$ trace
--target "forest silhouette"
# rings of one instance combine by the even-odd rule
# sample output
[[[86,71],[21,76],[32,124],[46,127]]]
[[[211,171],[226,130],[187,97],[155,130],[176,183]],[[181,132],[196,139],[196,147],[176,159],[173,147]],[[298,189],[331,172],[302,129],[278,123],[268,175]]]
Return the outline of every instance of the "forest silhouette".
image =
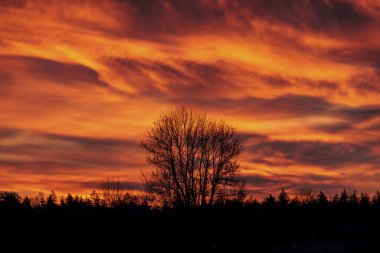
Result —
[[[320,191],[305,190],[289,194],[284,188],[276,195],[270,195],[260,201],[248,196],[244,178],[240,173],[238,157],[241,150],[240,140],[236,129],[221,121],[215,121],[184,106],[164,112],[141,142],[141,147],[145,150],[147,161],[155,169],[142,176],[146,191],[134,193],[128,191],[125,183],[112,177],[99,183],[99,187],[86,196],[70,195],[58,197],[53,190],[49,195],[41,192],[33,196],[23,196],[13,191],[0,191],[0,214],[2,234],[1,240],[3,249],[13,252],[29,251],[36,252],[239,252],[379,252],[378,242],[380,222],[380,191],[373,194],[360,193],[355,190],[345,190],[331,197]],[[54,248],[48,247],[48,243],[54,244]]]
[[[270,195],[260,202],[249,198],[243,201],[229,200],[202,207],[168,207],[151,205],[146,195],[132,195],[124,192],[120,198],[112,201],[115,192],[98,194],[95,190],[87,197],[69,195],[58,199],[54,192],[47,195],[40,193],[33,197],[22,197],[15,192],[5,191],[0,192],[1,227],[3,232],[2,242],[9,242],[7,238],[18,238],[24,242],[20,244],[12,244],[13,252],[35,249],[45,251],[35,244],[36,240],[57,241],[68,240],[73,242],[60,242],[60,250],[88,252],[359,252],[377,252],[380,221],[380,192],[376,192],[372,197],[365,193],[343,190],[341,194],[329,197],[322,192],[316,193],[309,191],[290,197],[284,189],[276,196]]]

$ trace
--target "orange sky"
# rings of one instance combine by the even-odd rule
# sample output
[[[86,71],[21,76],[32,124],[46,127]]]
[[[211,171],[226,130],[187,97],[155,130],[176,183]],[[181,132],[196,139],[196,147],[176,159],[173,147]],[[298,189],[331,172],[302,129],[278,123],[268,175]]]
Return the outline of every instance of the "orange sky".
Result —
[[[293,193],[302,189],[323,190],[331,194],[347,188],[373,192],[380,186],[380,1],[313,1],[301,0],[287,1],[265,0],[260,1],[210,0],[175,1],[65,0],[61,1],[45,0],[0,0],[0,188],[25,193],[55,190],[59,193],[87,194],[108,176],[126,181],[131,189],[139,189],[141,170],[149,169],[144,162],[144,153],[137,145],[160,112],[170,106],[186,105],[208,113],[212,118],[221,118],[238,128],[244,141],[244,151],[241,156],[241,168],[252,193],[258,197],[284,188]]]

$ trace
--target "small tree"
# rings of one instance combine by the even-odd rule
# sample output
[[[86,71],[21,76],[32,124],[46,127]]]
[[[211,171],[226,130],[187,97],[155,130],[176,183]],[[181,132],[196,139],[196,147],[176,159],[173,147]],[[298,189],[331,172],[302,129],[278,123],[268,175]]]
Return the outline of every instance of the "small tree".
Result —
[[[316,199],[316,193],[311,190],[313,189],[309,188],[305,188],[307,189],[302,189],[297,195],[299,196],[300,200],[301,203],[307,205],[314,203]]]
[[[380,192],[378,189],[374,195],[373,194],[372,200],[372,204],[375,206],[380,206]]]
[[[55,208],[57,205],[57,197],[54,191],[51,191],[51,193],[48,197],[46,201],[46,207],[51,208]]]
[[[347,205],[348,201],[348,194],[346,190],[344,189],[341,194],[339,198],[339,204],[345,206],[343,205]]]
[[[31,199],[27,196],[25,196],[22,201],[21,203],[23,207],[27,209],[31,209],[32,207],[32,203]]]
[[[34,198],[34,204],[33,202],[34,207],[42,208],[45,207],[46,202],[45,195],[41,190]]]
[[[278,199],[278,204],[283,205],[281,206],[285,206],[289,204],[290,200],[288,193],[287,193],[283,188],[279,194]]]
[[[143,175],[147,192],[154,196],[157,200],[166,205],[197,206],[213,205],[217,201],[223,201],[245,197],[244,185],[239,173],[239,167],[238,156],[241,151],[241,144],[236,129],[228,125],[222,121],[218,122],[211,120],[203,113],[199,113],[184,107],[180,107],[163,112],[158,120],[154,122],[153,128],[147,133],[146,138],[142,140],[141,146],[147,153],[146,162],[156,168],[150,175]]]
[[[64,196],[61,196],[60,199],[60,206],[62,207],[66,207],[66,204]]]
[[[101,183],[101,187],[103,192],[103,196],[104,202],[107,207],[114,207],[121,203],[126,192],[126,187],[125,183],[121,182],[120,180],[110,179],[107,178],[104,182]]]
[[[65,205],[66,207],[70,207],[70,208],[74,206],[74,197],[69,193],[68,193],[66,198]]]
[[[339,204],[339,198],[338,194],[335,194],[332,199],[332,204],[335,205],[335,206]]]
[[[276,203],[276,199],[271,193],[269,196],[264,199],[262,203],[264,204],[262,205],[270,206],[274,206]]]
[[[20,206],[20,202],[21,198],[18,193],[17,193],[13,191],[0,191],[0,207],[11,208],[16,208]]]
[[[351,205],[358,205],[359,203],[359,201],[358,192],[354,189],[349,196],[348,201]]]
[[[364,193],[362,192],[360,196],[360,206],[369,206],[370,204],[370,198],[369,194],[364,192]]]
[[[322,206],[326,206],[329,203],[328,200],[327,196],[321,191],[320,191],[318,195],[317,202],[318,204]]]
[[[90,195],[91,202],[92,206],[96,208],[100,207],[101,201],[101,200],[97,192],[95,191],[97,190],[93,190]]]

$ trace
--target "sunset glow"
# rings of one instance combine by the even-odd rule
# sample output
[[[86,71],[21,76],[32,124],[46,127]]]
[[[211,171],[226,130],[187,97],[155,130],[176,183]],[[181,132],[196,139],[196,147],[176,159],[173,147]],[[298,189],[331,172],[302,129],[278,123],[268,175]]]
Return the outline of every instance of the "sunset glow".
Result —
[[[329,194],[339,192],[344,188],[373,192],[380,186],[380,2],[371,0],[321,1],[243,1],[213,0],[181,1],[55,0],[15,1],[0,0],[0,188],[27,194],[55,189],[58,194],[88,194],[109,176],[128,182],[130,190],[141,190],[141,172],[150,169],[145,163],[145,154],[138,144],[160,113],[170,107],[180,105],[190,106],[216,119],[222,119],[237,128],[242,137],[244,149],[241,156],[241,169],[251,193],[257,198],[285,187],[290,193],[305,189],[322,190]]]

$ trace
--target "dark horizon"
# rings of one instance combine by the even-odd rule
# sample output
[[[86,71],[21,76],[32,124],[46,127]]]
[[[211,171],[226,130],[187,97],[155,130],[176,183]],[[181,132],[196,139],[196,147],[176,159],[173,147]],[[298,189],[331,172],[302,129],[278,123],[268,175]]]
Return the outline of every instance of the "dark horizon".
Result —
[[[99,195],[93,194],[89,200],[69,195],[59,201],[53,193],[45,198],[38,197],[31,205],[30,199],[19,199],[13,192],[0,192],[0,216],[2,227],[7,232],[1,238],[2,247],[18,252],[24,250],[43,252],[51,252],[50,243],[60,241],[59,250],[73,252],[228,252],[324,252],[378,252],[379,247],[378,242],[380,219],[380,191],[373,200],[364,195],[342,193],[331,202],[321,192],[313,198],[306,194],[296,202],[283,190],[276,198],[269,197],[262,203],[252,201],[240,202],[235,200],[222,203],[216,203],[211,206],[185,208],[180,206],[174,207],[153,207],[148,205],[143,198],[135,198],[129,195],[117,202],[111,202],[112,198],[99,202]],[[9,243],[15,235],[21,243]],[[42,239],[44,244],[35,244]]]

